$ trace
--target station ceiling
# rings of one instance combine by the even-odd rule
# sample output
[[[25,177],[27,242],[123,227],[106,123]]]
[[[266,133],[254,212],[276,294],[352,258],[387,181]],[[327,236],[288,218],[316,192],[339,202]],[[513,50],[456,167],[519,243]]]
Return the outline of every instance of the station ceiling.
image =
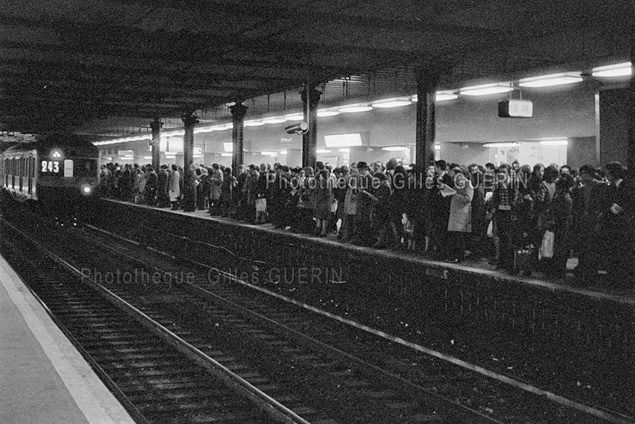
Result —
[[[634,2],[630,0],[345,0],[340,1],[296,0],[3,0],[0,10],[0,131],[38,134],[66,129],[97,138],[122,135],[122,128],[146,124],[155,117],[177,120],[186,113],[204,114],[228,103],[299,88],[308,80],[322,83],[362,75],[373,75],[376,83],[394,83],[395,88],[411,84],[415,67],[435,67],[440,71],[442,86],[489,76],[556,67],[570,63],[630,58]]]

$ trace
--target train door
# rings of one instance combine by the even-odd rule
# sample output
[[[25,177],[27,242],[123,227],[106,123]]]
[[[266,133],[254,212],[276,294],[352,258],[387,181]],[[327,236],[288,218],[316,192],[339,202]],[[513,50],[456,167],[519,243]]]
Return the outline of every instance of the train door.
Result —
[[[19,173],[18,171],[19,177],[19,192],[23,192],[24,185],[25,165],[24,157],[20,157],[18,162],[19,166]]]
[[[29,163],[28,169],[28,194],[30,195],[32,194],[34,171],[35,158],[30,155],[28,159],[28,165]]]
[[[16,174],[17,162],[17,158],[12,158],[11,161],[11,189],[14,190],[15,190],[16,184],[15,186],[16,180]]]

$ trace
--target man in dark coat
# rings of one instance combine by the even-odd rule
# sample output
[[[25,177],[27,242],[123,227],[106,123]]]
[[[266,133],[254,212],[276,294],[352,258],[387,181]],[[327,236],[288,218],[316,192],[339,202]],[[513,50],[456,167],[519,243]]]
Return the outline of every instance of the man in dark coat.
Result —
[[[372,226],[371,216],[374,202],[372,176],[367,163],[359,161],[357,167],[360,174],[357,180],[357,187],[353,189],[358,192],[357,205],[357,226],[356,231],[351,243],[366,246],[370,246],[376,241]]]
[[[603,241],[600,245],[605,261],[605,269],[608,273],[608,283],[611,287],[630,289],[634,288],[635,278],[635,227],[635,196],[631,181],[626,180],[626,169],[618,162],[612,162],[605,166],[607,178],[610,184],[608,191],[608,208],[603,211],[603,225],[600,226],[601,232],[600,236]]]
[[[144,192],[146,204],[152,206],[156,205],[156,201],[158,182],[158,176],[157,174],[151,165],[147,165],[145,170],[146,174],[145,193]]]
[[[165,165],[161,165],[158,174],[158,178],[157,199],[159,207],[166,207],[170,206],[170,201],[168,193],[169,175],[168,166],[164,164]]]
[[[573,273],[582,280],[589,280],[597,270],[593,269],[597,253],[597,246],[595,242],[594,230],[598,224],[601,213],[609,207],[607,195],[609,187],[605,182],[595,178],[595,168],[589,164],[579,167],[580,184],[572,190],[573,205],[572,210],[572,224],[573,246],[578,257],[578,264]]]

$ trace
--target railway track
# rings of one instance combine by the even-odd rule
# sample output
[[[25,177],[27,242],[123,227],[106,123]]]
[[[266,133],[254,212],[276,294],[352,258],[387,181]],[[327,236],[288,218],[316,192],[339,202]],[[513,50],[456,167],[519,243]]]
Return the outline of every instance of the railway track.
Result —
[[[293,412],[257,390],[241,388],[226,375],[218,376],[224,372],[211,370],[213,364],[183,353],[188,346],[176,339],[166,341],[167,337],[158,335],[164,331],[164,327],[148,318],[142,321],[133,318],[142,313],[129,306],[125,308],[86,285],[73,267],[62,259],[34,249],[32,243],[24,239],[7,243],[6,228],[1,243],[2,253],[21,276],[55,321],[79,350],[136,421],[140,423],[182,423],[186,422],[243,423],[308,423]]]
[[[598,422],[597,418],[550,403],[540,397],[512,390],[504,385],[490,381],[482,376],[422,355],[412,355],[400,347],[337,322],[312,315],[280,300],[246,290],[233,284],[210,284],[205,268],[193,273],[193,281],[180,280],[178,284],[110,284],[108,288],[126,302],[135,305],[139,310],[211,357],[215,357],[284,403],[295,403],[295,411],[315,422],[343,422],[384,423],[437,421],[450,423],[467,422],[494,422],[527,423],[558,422]],[[84,243],[79,243],[76,234],[63,236],[68,240],[65,254],[82,263],[84,280],[93,279],[108,269],[127,269],[129,273],[141,271],[149,274],[176,275],[183,270],[183,265],[129,243],[113,243],[112,237],[93,230],[83,235]],[[98,261],[86,261],[90,253],[100,257]]]

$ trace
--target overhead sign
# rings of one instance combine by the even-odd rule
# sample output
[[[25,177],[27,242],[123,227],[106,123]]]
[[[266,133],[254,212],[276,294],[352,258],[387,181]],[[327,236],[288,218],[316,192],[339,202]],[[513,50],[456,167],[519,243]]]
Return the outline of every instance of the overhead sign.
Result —
[[[502,100],[498,102],[498,116],[508,118],[529,118],[533,116],[533,103],[528,100],[521,100],[510,99],[506,100]]]

